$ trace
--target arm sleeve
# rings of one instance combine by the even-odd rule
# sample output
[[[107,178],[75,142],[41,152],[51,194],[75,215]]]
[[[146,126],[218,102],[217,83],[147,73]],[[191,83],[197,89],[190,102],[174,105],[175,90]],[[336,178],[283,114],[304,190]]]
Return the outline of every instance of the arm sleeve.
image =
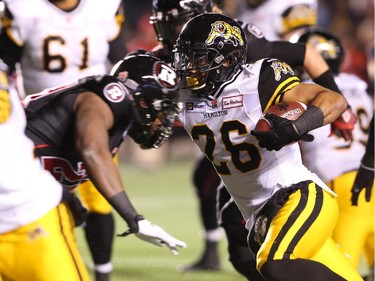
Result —
[[[273,41],[268,43],[272,46],[270,46],[270,57],[274,57],[286,62],[287,63],[292,67],[303,66],[304,64],[304,60],[306,51],[306,47],[304,44],[296,43],[292,43],[284,41]]]
[[[313,79],[313,80],[315,83],[334,91],[338,92],[338,93],[342,94],[337,85],[334,79],[334,77],[331,70],[329,68],[327,71],[323,73],[319,76]]]

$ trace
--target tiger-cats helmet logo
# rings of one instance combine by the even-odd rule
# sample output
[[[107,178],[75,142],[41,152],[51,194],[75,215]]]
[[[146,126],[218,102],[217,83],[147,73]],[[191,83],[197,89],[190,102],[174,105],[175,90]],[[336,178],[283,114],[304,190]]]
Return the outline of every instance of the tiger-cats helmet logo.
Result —
[[[208,37],[205,42],[208,46],[214,44],[215,39],[219,37],[223,37],[225,42],[230,42],[235,46],[242,45],[240,46],[244,45],[244,41],[242,37],[240,28],[236,26],[232,26],[226,22],[222,21],[216,21],[215,23],[211,24],[211,31]]]
[[[337,44],[334,40],[330,40],[323,37],[325,36],[317,35],[313,35],[308,39],[307,44],[309,45],[320,51],[322,56],[326,59],[331,59],[333,60],[338,59],[338,55],[337,48],[338,50]],[[324,50],[322,47],[319,46],[324,46]]]
[[[294,75],[294,71],[292,69],[287,63],[279,61],[273,61],[271,65],[272,69],[273,67],[275,78],[275,80],[278,81],[281,79],[281,75],[282,73],[285,74],[289,73],[292,75]]]

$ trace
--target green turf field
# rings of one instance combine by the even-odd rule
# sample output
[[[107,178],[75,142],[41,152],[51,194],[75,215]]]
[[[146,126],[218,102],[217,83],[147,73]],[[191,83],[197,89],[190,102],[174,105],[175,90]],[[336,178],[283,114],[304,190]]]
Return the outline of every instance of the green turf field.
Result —
[[[155,171],[143,171],[135,168],[128,164],[120,164],[121,175],[128,193],[137,210],[149,220],[161,226],[172,235],[188,244],[188,248],[180,250],[180,256],[175,256],[165,247],[161,248],[140,240],[133,235],[125,238],[117,237],[115,239],[113,258],[114,269],[111,281],[138,281],[142,280],[151,281],[204,281],[208,280],[223,281],[235,281],[247,280],[233,270],[230,264],[227,260],[226,241],[224,236],[220,247],[223,270],[219,272],[195,273],[182,273],[178,267],[189,264],[197,259],[203,247],[203,240],[201,230],[201,225],[198,214],[197,202],[191,181],[191,177],[193,161],[178,161],[166,165],[162,169]],[[84,259],[90,268],[91,261],[83,235],[82,229],[77,229],[77,237],[79,246]],[[126,224],[116,215],[116,233],[120,233],[126,230]]]
[[[237,273],[227,260],[226,241],[224,236],[220,245],[221,258],[223,270],[219,272],[191,273],[183,273],[179,271],[179,267],[190,264],[198,258],[203,248],[203,240],[201,230],[201,224],[198,213],[197,201],[191,181],[191,176],[193,165],[193,160],[175,161],[168,164],[161,169],[152,171],[147,171],[136,168],[130,164],[120,164],[120,170],[124,184],[133,203],[139,212],[152,222],[161,226],[172,235],[188,244],[188,248],[180,250],[180,255],[175,256],[165,247],[161,248],[140,240],[133,235],[124,238],[120,237],[115,238],[113,258],[114,269],[111,281],[213,281],[242,281],[247,280]],[[91,261],[83,234],[82,229],[77,229],[77,238],[82,255],[91,271]],[[116,233],[121,233],[127,229],[126,224],[116,215]],[[360,268],[360,273],[368,273],[362,261]]]

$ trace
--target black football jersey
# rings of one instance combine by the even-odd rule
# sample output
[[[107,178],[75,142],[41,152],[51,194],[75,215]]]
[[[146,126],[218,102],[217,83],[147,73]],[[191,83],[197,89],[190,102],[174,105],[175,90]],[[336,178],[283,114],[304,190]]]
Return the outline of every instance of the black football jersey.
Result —
[[[50,171],[56,178],[61,183],[66,187],[73,188],[79,184],[82,180],[88,179],[81,158],[75,148],[75,134],[74,125],[75,115],[73,107],[76,97],[82,93],[89,91],[93,92],[103,99],[110,107],[114,116],[115,124],[108,132],[109,138],[109,145],[108,149],[115,155],[127,131],[133,122],[133,110],[132,101],[129,93],[125,86],[114,77],[107,75],[100,76],[94,76],[82,79],[75,83],[47,90],[35,95],[28,96],[24,102],[27,118],[27,125],[26,132],[27,136],[33,140],[35,144],[35,153],[40,159],[44,168]]]

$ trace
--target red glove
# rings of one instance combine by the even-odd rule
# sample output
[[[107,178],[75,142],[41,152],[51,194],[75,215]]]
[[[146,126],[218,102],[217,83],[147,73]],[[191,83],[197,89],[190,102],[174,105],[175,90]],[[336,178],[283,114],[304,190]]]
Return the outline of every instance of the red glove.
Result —
[[[350,107],[348,107],[342,114],[342,115],[333,122],[331,124],[331,132],[329,136],[331,136],[334,134],[341,136],[347,141],[352,139],[352,132],[357,121],[357,119],[355,115]]]

